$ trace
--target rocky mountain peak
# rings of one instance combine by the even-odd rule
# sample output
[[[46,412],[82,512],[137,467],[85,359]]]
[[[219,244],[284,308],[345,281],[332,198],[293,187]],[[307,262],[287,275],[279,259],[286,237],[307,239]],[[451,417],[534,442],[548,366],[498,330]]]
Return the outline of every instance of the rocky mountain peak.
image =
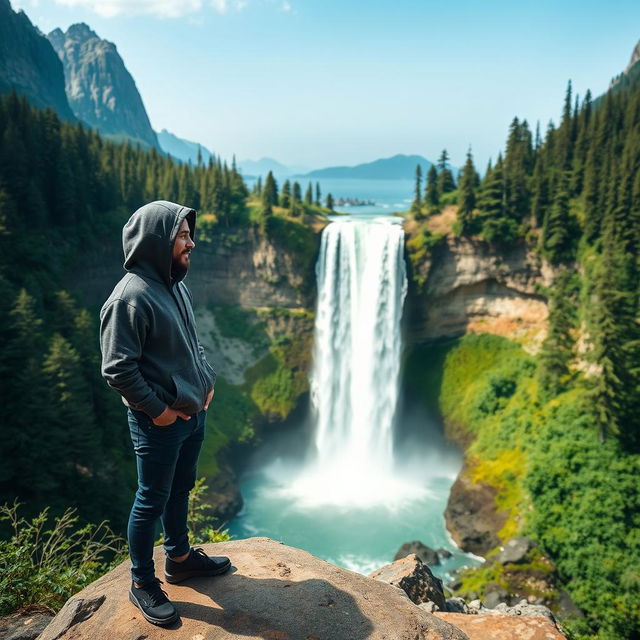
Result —
[[[68,29],[65,35],[68,39],[69,38],[75,39],[81,41],[86,41],[93,38],[98,38],[97,34],[85,23],[81,22],[72,24]]]
[[[630,61],[626,69],[625,68],[625,73],[629,71],[640,59],[640,39],[634,49],[631,56]]]
[[[127,140],[147,146],[158,147],[157,137],[152,128],[141,97],[133,79],[113,43],[100,38],[86,23],[77,23],[70,26],[64,34],[59,28],[48,34],[47,38],[57,53],[64,67],[65,87],[70,106],[76,116],[108,137]]]

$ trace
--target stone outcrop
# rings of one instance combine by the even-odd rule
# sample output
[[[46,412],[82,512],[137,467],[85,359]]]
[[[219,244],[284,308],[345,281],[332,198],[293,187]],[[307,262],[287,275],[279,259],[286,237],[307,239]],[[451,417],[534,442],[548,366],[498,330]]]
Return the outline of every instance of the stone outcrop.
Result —
[[[445,337],[458,336],[471,331],[497,333],[503,335],[522,336],[534,342],[541,342],[546,330],[547,307],[544,297],[539,293],[538,286],[551,283],[552,272],[540,258],[521,244],[497,251],[485,243],[464,238],[447,237],[434,247],[431,257],[423,264],[425,283],[422,290],[409,297],[407,303],[409,335],[414,343]]]
[[[442,581],[433,574],[428,567],[415,554],[411,554],[384,566],[369,574],[370,578],[388,583],[403,590],[414,603],[419,605],[424,602],[432,602],[441,610],[445,610],[445,600]]]
[[[34,26],[23,11],[14,12],[8,0],[0,0],[0,93],[9,93],[13,91],[26,97],[33,106],[43,109],[50,107],[64,120],[76,121],[69,105],[65,91],[65,85],[63,67],[47,38]]]
[[[548,619],[537,617],[518,617],[502,615],[490,616],[466,615],[461,613],[441,612],[435,612],[435,616],[454,625],[465,633],[470,640],[563,640],[567,637]]]
[[[436,565],[440,563],[438,552],[419,541],[411,541],[403,544],[396,553],[393,559],[394,561],[399,560],[411,554],[415,554],[424,564],[431,565]]]
[[[42,634],[40,640],[92,640],[108,636],[111,640],[154,639],[212,640],[238,638],[282,640],[437,640],[465,640],[470,637],[448,622],[426,612],[413,604],[401,589],[330,564],[306,552],[263,537],[203,545],[208,554],[230,556],[233,566],[229,572],[217,577],[192,579],[179,585],[162,585],[179,610],[181,619],[169,628],[151,626],[128,600],[130,562],[125,562],[71,598]],[[155,552],[156,567],[162,566],[163,553],[160,547]]]
[[[127,139],[145,146],[159,147],[156,134],[152,128],[142,100],[133,78],[126,68],[114,44],[101,38],[84,23],[70,25],[66,32],[56,29],[47,36],[63,64],[67,98],[75,115],[90,126],[95,127],[101,134]]]
[[[451,489],[445,510],[445,518],[446,526],[457,546],[465,551],[480,555],[485,555],[500,543],[498,533],[506,521],[506,513],[498,510],[495,503],[496,489],[488,484],[480,483],[475,483],[470,479],[466,463],[459,473]]]
[[[54,616],[54,613],[46,607],[35,605],[31,605],[13,614],[0,618],[0,640],[35,640],[49,624]]]

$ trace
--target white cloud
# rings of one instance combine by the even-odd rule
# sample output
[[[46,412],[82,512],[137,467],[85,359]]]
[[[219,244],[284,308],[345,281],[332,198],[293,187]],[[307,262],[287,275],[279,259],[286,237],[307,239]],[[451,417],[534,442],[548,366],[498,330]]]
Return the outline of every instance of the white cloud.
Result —
[[[197,11],[202,8],[203,0],[56,0],[57,4],[73,7],[85,7],[105,17],[113,17],[123,14],[132,15],[151,14],[169,18],[180,17]]]
[[[205,5],[205,0],[55,0],[56,4],[72,7],[80,7],[87,8],[104,17],[113,17],[121,15],[154,15],[167,18],[176,18],[193,14],[200,11]],[[243,10],[251,2],[255,2],[259,0],[208,0],[207,5],[213,8],[217,13],[224,14],[231,12]],[[281,11],[290,12],[292,8],[289,0],[280,0],[278,5]],[[24,6],[28,1],[32,5],[37,4],[38,0],[14,0],[14,4]],[[271,5],[274,0],[267,0]]]
[[[239,11],[246,7],[248,1],[244,0],[211,0],[211,5],[217,12],[222,13],[227,13],[232,10]]]

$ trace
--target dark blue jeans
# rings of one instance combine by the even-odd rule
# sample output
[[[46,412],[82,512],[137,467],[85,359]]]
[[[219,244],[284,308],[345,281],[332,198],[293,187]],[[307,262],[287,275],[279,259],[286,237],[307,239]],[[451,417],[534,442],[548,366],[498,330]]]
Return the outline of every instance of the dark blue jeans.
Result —
[[[171,425],[163,427],[156,426],[145,412],[128,409],[128,421],[137,463],[138,487],[128,522],[128,539],[133,581],[141,584],[154,578],[153,548],[158,518],[161,518],[164,534],[164,549],[169,558],[183,555],[190,550],[187,529],[188,496],[195,483],[198,458],[204,437],[206,411],[202,411],[187,420],[179,418]]]

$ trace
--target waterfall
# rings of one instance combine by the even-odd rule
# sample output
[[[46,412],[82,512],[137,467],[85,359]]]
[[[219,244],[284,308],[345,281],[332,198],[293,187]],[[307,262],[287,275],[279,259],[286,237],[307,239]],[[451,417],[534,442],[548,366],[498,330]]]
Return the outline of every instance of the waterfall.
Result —
[[[423,491],[398,474],[393,457],[393,432],[399,389],[399,375],[402,344],[401,323],[403,304],[407,290],[407,278],[403,252],[404,234],[400,221],[386,216],[372,219],[348,219],[334,221],[324,229],[316,269],[318,292],[315,325],[314,359],[310,382],[315,430],[313,446],[302,474],[293,481],[289,491],[308,504],[327,504],[349,506],[367,506],[384,503],[393,506],[402,498],[414,497]]]
[[[393,426],[398,394],[398,379],[401,350],[400,324],[407,283],[403,251],[404,232],[401,226],[380,218],[372,222],[347,220],[331,223],[323,232],[319,259],[316,267],[318,298],[316,313],[314,365],[311,377],[311,397],[317,417],[316,444],[318,465],[349,469],[358,475],[372,465],[384,474],[390,471],[393,460],[392,442]]]

